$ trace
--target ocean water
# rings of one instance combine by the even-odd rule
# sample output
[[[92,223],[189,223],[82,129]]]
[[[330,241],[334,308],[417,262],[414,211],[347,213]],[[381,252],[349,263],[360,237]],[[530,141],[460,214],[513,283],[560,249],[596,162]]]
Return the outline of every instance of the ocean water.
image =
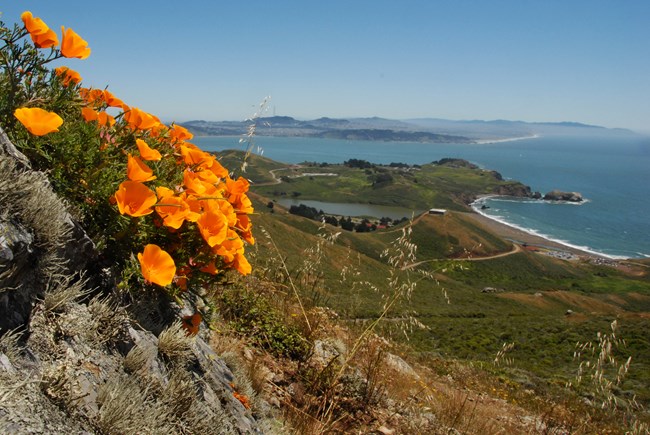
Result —
[[[578,205],[574,204],[504,198],[483,198],[477,206],[484,204],[490,208],[478,211],[510,225],[566,244],[614,258],[650,258],[650,138],[628,134],[617,134],[604,130],[597,134],[569,136],[548,136],[515,141],[481,144],[428,144],[401,142],[377,142],[306,138],[255,137],[255,152],[276,160],[291,163],[308,161],[338,163],[354,158],[385,164],[396,162],[422,164],[448,157],[464,158],[483,167],[499,171],[505,178],[516,179],[543,193],[555,189],[580,192],[587,201]],[[204,150],[214,151],[243,148],[237,137],[196,137],[193,141]]]

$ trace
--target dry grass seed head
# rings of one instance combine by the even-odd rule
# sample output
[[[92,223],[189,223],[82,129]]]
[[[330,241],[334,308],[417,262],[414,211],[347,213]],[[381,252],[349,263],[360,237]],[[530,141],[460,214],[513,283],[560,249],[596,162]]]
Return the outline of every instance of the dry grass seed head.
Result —
[[[197,392],[190,373],[181,368],[176,368],[170,374],[168,383],[163,388],[161,396],[161,401],[166,408],[168,413],[179,419],[182,419],[191,412],[193,405],[197,400]]]
[[[67,239],[71,230],[65,204],[53,193],[48,180],[44,173],[18,169],[14,160],[4,156],[0,156],[0,203],[9,205],[13,213],[18,216],[24,225],[33,230],[38,245],[49,250],[61,248]]]
[[[228,416],[221,406],[220,402],[216,401],[208,406],[205,401],[196,401],[188,414],[184,416],[184,421],[185,431],[182,433],[203,434],[209,434],[213,433],[223,435],[237,434],[241,433],[233,427]]]
[[[97,401],[100,407],[96,423],[97,428],[104,433],[175,433],[174,428],[170,424],[170,419],[165,409],[149,402],[146,397],[148,392],[142,390],[136,382],[124,376],[116,376],[101,386],[98,391]]]
[[[155,357],[156,353],[156,349],[153,347],[144,347],[140,345],[136,345],[128,352],[123,361],[123,366],[127,373],[135,373],[139,371],[144,368],[149,361]]]
[[[158,338],[158,350],[160,354],[169,360],[176,363],[183,364],[190,360],[191,354],[191,338],[188,337],[180,322],[175,322],[161,332]]]
[[[125,326],[126,314],[122,308],[120,308],[116,302],[112,301],[110,297],[104,297],[96,296],[88,303],[88,310],[92,317],[92,326],[87,334],[95,343],[102,344],[112,341],[121,334],[125,333]]]
[[[22,351],[22,346],[18,345],[22,334],[18,329],[14,329],[6,332],[0,336],[0,352],[6,355],[10,362],[15,363],[19,358]]]
[[[221,357],[226,364],[231,370],[234,376],[235,382],[234,382],[237,392],[244,395],[253,401],[256,396],[255,390],[253,389],[251,380],[248,375],[246,367],[247,364],[244,358],[239,356],[239,354],[235,352],[226,352],[221,355]]]
[[[86,289],[87,280],[83,278],[75,279],[74,275],[57,273],[50,275],[46,287],[43,303],[43,307],[46,312],[53,313],[58,313],[62,312],[67,304],[76,301],[89,294],[92,290]]]

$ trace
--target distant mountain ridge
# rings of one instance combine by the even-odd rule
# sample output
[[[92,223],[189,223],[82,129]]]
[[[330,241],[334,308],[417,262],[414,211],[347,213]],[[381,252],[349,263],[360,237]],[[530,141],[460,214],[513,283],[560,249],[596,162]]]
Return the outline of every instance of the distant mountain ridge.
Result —
[[[629,130],[608,128],[575,122],[532,122],[501,120],[462,120],[458,121],[432,118],[420,118],[401,120],[396,120],[377,117],[359,118],[335,118],[323,117],[311,120],[301,120],[288,116],[259,117],[255,121],[216,121],[193,120],[181,124],[197,135],[210,136],[236,136],[245,134],[249,126],[254,122],[257,136],[299,137],[316,137],[336,139],[380,141],[401,141],[431,143],[474,143],[532,137],[540,135],[569,135],[590,133],[596,130],[600,133],[615,134],[635,134]]]

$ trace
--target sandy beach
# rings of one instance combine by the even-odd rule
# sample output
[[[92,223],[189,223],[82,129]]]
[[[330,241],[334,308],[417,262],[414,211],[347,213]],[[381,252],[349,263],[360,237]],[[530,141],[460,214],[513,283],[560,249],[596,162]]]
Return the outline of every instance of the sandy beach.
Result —
[[[537,134],[532,134],[534,135],[527,136],[517,137],[502,139],[484,139],[476,140],[475,143],[480,144],[490,144],[510,142],[522,140],[533,139],[538,138],[541,136]]]
[[[580,257],[586,257],[607,259],[607,257],[601,256],[559,243],[540,236],[534,235],[489,218],[478,213],[464,213],[464,215],[474,220],[499,236],[506,239],[511,240],[521,245],[525,244],[532,247],[546,248],[573,254]]]

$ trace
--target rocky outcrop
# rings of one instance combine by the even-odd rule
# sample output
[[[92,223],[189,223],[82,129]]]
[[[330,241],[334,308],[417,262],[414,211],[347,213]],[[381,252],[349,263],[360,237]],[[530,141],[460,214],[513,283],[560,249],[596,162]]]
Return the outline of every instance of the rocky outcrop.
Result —
[[[45,174],[31,170],[28,160],[11,142],[0,128],[0,202],[2,206],[0,213],[0,313],[0,332],[24,326],[28,323],[32,305],[37,298],[42,298],[47,288],[53,286],[52,274],[74,275],[85,270],[94,255],[94,245],[82,229],[70,216],[63,201],[55,195]]]
[[[558,190],[553,190],[553,191],[546,193],[543,198],[544,200],[553,201],[581,202],[584,200],[581,194],[577,192],[566,192]]]
[[[128,310],[124,305],[127,298],[104,277],[105,272],[90,266],[97,255],[92,241],[68,213],[64,202],[53,192],[45,174],[31,170],[28,160],[11,143],[0,128],[0,284],[0,433],[226,433],[262,433],[249,405],[255,397],[247,379],[235,375],[208,343],[210,332],[204,329],[196,337],[189,337],[177,321],[185,312],[160,292],[140,298],[132,298]],[[195,302],[187,300],[186,308]]]
[[[532,196],[531,188],[530,187],[520,183],[514,183],[510,184],[500,185],[496,187],[492,193],[502,196],[512,196],[516,197],[527,198]]]

